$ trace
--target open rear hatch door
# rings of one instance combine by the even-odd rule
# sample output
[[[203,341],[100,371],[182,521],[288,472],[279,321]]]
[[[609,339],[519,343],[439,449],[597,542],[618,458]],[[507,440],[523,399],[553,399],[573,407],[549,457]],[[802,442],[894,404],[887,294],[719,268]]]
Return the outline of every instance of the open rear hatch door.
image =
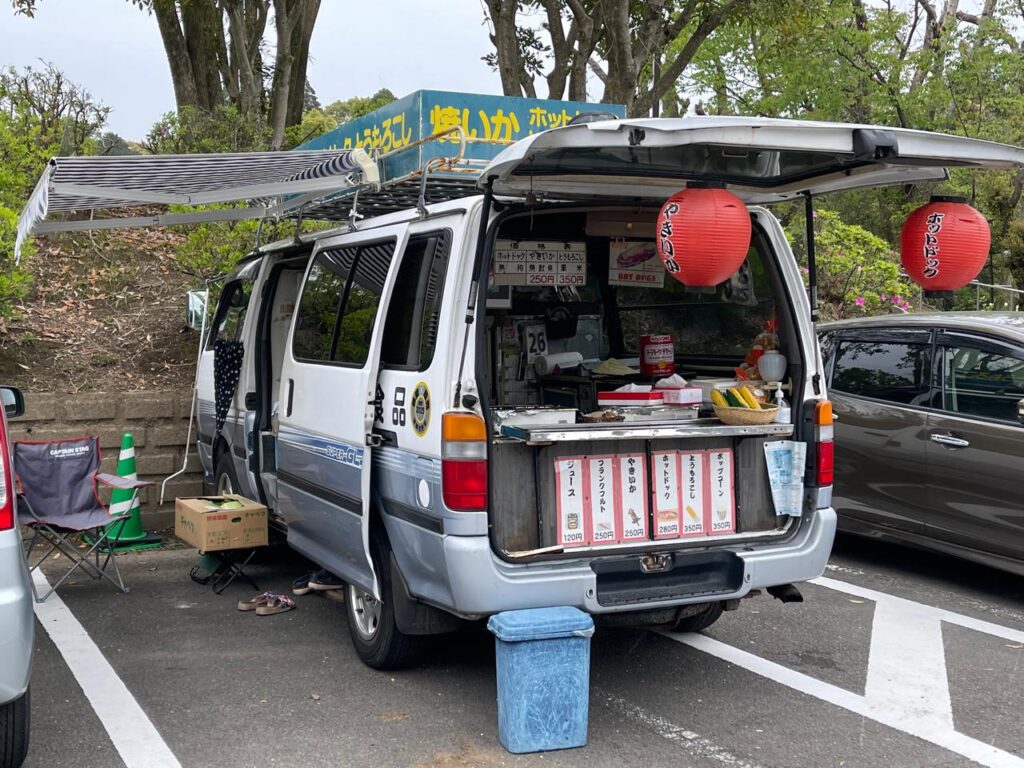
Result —
[[[691,118],[610,120],[568,126],[539,133],[506,148],[481,173],[481,186],[492,180],[496,195],[519,197],[532,193],[550,199],[610,198],[619,199],[663,199],[690,182],[722,183],[748,203],[772,203],[800,195],[944,179],[948,168],[1011,168],[1024,166],[1024,150],[1017,147],[961,137],[906,129],[821,122],[735,117],[697,117]]]

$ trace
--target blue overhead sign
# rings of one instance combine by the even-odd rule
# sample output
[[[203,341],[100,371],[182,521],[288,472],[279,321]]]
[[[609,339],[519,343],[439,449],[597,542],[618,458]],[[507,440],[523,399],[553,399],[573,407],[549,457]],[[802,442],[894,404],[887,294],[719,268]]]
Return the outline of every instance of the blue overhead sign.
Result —
[[[303,144],[297,149],[345,149],[362,148],[374,156],[393,154],[383,160],[382,179],[392,180],[416,171],[430,158],[457,155],[460,140],[457,132],[422,144],[416,143],[439,132],[459,126],[469,140],[464,157],[479,166],[496,156],[505,146],[527,136],[566,124],[578,114],[586,112],[607,112],[619,117],[625,117],[625,107],[620,105],[421,90],[404,97]]]

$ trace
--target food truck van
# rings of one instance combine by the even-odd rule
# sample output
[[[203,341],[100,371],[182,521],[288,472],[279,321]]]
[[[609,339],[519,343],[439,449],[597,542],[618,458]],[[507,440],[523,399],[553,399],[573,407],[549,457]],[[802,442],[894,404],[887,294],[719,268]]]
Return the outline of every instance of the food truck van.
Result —
[[[608,623],[700,630],[757,589],[796,601],[795,584],[821,575],[833,542],[831,413],[803,270],[768,203],[803,198],[810,222],[814,195],[854,188],[942,180],[947,166],[1012,167],[1023,159],[1016,148],[901,129],[747,118],[603,119],[543,131],[508,146],[480,171],[477,191],[434,203],[425,201],[261,247],[239,263],[223,285],[198,374],[198,450],[210,487],[264,500],[291,547],[347,582],[346,604],[353,643],[365,663],[383,669],[405,663],[423,638],[503,610],[573,605]],[[743,201],[751,232],[746,256],[736,273],[713,288],[691,289],[674,278],[659,258],[657,222],[662,203],[685,187],[723,187]],[[788,404],[767,423],[725,423],[717,406],[744,400],[776,397],[751,364],[765,350],[778,353],[774,385]],[[769,469],[767,457],[787,456],[788,481]]]

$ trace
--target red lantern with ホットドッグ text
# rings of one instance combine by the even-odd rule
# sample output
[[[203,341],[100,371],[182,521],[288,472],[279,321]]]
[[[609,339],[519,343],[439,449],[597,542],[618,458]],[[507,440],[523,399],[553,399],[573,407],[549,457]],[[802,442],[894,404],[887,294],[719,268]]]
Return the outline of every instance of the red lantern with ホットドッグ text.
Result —
[[[977,277],[987,260],[991,241],[990,227],[983,215],[960,198],[946,197],[933,197],[930,202],[911,213],[901,230],[901,261],[908,276],[924,289],[927,295],[946,295],[968,284]]]
[[[662,207],[657,221],[657,251],[669,274],[687,286],[700,287],[713,287],[730,278],[741,266],[748,252],[751,236],[751,220],[745,204],[740,198],[724,189],[701,186],[689,186],[668,199]]]

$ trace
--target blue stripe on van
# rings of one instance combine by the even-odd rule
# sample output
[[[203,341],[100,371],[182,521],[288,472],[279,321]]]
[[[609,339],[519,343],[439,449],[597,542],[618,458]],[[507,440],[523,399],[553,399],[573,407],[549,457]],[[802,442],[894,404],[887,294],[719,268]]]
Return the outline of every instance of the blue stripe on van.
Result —
[[[363,448],[340,442],[333,441],[292,431],[285,432],[282,430],[278,437],[278,441],[346,466],[361,469],[363,464],[364,452]]]

